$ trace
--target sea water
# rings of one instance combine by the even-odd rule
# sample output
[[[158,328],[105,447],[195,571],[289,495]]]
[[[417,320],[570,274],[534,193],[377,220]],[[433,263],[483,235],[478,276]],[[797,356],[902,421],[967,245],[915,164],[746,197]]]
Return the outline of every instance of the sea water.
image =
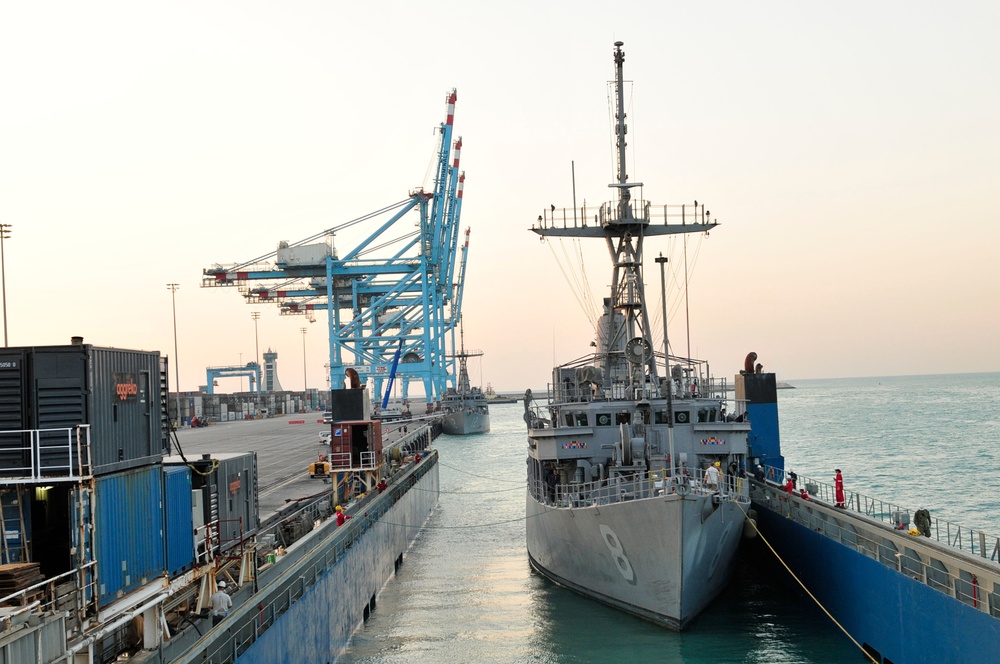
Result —
[[[341,661],[375,663],[418,662],[669,662],[693,663],[739,662],[816,663],[868,661],[807,596],[793,588],[772,561],[742,555],[730,586],[684,633],[671,632],[562,589],[530,570],[526,555],[524,526],[526,435],[521,404],[491,406],[492,432],[483,435],[439,438],[441,487],[440,504],[404,560],[402,567],[379,596],[376,612],[354,638]],[[834,468],[841,468],[847,488],[913,509],[923,504],[937,517],[1000,535],[1000,519],[994,510],[1000,484],[1000,373],[962,375],[786,381],[795,387],[778,391],[780,430],[786,463],[800,476],[832,483]]]

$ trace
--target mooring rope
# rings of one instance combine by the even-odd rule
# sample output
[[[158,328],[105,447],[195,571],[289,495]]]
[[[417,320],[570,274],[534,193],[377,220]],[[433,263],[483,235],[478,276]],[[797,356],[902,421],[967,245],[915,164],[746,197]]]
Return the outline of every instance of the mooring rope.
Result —
[[[743,508],[738,501],[734,501],[735,503],[744,514],[747,520],[777,559],[799,585],[815,603],[830,619],[864,654],[869,660],[875,664],[880,663],[870,654],[863,647],[847,630],[826,608],[811,592],[806,586],[785,562],[760,531],[756,523]]]

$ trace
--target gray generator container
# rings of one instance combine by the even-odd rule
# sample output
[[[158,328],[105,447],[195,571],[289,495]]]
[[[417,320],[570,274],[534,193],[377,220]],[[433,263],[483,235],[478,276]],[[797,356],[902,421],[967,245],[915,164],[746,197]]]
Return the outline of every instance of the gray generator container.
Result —
[[[81,424],[90,425],[90,473],[96,476],[159,462],[168,443],[162,413],[166,366],[156,352],[101,348],[81,343],[63,346],[0,348],[0,477],[50,476],[87,474],[87,455],[68,449],[69,431]],[[18,431],[57,430],[43,433],[34,442],[31,434]]]
[[[191,469],[192,491],[202,492],[202,499],[204,523],[218,522],[218,536],[212,547],[217,552],[226,551],[239,545],[241,540],[256,532],[259,525],[258,485],[257,474],[257,458],[255,452],[239,453],[205,454],[198,458],[189,458],[187,464],[179,455],[164,458],[164,466],[188,465]]]

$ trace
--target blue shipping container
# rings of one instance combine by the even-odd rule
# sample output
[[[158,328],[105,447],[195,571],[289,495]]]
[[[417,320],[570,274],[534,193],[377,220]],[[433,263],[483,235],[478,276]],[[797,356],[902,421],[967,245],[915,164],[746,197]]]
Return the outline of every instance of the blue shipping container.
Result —
[[[154,465],[98,477],[94,493],[95,508],[94,541],[97,564],[98,586],[98,604],[102,606],[164,574],[164,542],[163,475],[162,466]]]
[[[192,510],[192,484],[190,467],[185,466],[163,467],[164,475],[164,493],[166,569],[172,578],[192,568],[194,560],[194,540]]]

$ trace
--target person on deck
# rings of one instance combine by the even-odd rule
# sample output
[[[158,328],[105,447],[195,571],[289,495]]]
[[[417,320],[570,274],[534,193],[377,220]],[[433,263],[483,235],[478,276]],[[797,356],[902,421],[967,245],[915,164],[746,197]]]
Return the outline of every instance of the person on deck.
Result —
[[[835,469],[835,507],[844,508],[846,504],[844,485],[840,468]]]
[[[557,487],[559,483],[559,477],[554,468],[550,468],[546,474],[545,480],[547,488],[547,494],[550,503],[555,503],[557,492]]]
[[[336,516],[336,520],[338,527],[344,525],[348,519],[351,519],[352,517],[345,514],[342,507],[338,504],[335,508]]]
[[[210,601],[213,627],[225,618],[232,606],[232,601],[225,589],[227,585],[225,581],[219,581],[217,585],[217,592],[211,596]]]
[[[721,473],[720,468],[720,462],[716,462],[707,468],[704,475],[704,482],[708,490],[712,492],[717,492]]]
[[[922,504],[914,515],[914,523],[920,534],[926,537],[931,537],[931,519],[928,511]]]
[[[761,482],[765,482],[765,473],[764,469],[762,465],[758,464],[754,471],[754,476],[757,481]]]

